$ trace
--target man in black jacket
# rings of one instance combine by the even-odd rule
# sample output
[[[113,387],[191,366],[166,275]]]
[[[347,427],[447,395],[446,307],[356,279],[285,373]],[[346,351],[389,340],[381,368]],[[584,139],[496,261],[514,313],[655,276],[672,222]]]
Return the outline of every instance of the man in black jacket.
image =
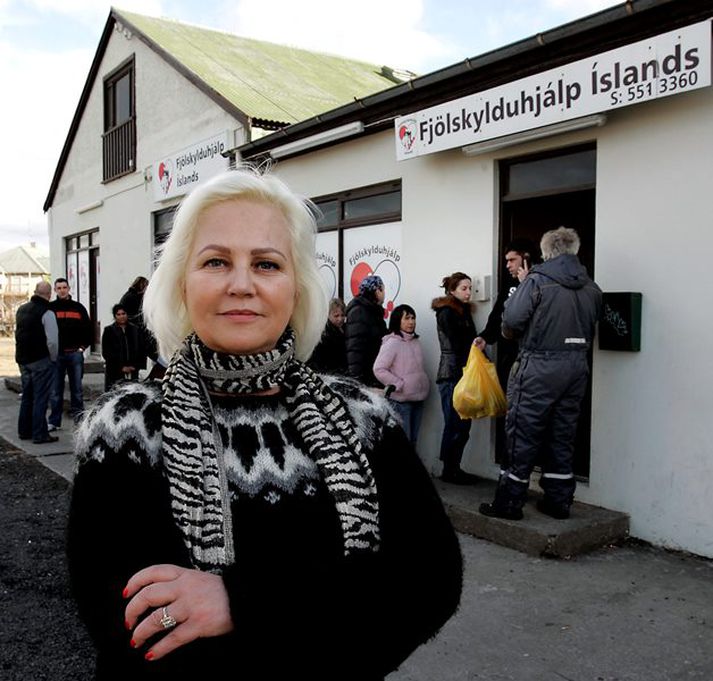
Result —
[[[59,331],[59,351],[55,379],[50,400],[51,412],[49,418],[49,431],[60,429],[63,409],[65,373],[68,377],[70,389],[70,414],[76,422],[84,411],[82,381],[84,370],[84,350],[92,344],[93,330],[87,310],[81,303],[72,300],[67,278],[56,278],[54,287],[57,298],[48,305],[55,314]]]
[[[523,517],[522,508],[526,500],[530,477],[538,453],[542,454],[542,475],[540,481],[545,496],[538,504],[539,511],[559,519],[567,519],[574,495],[575,483],[572,464],[576,431],[582,400],[585,395],[589,372],[587,352],[591,346],[602,305],[602,291],[590,278],[576,256],[581,242],[575,230],[561,227],[545,233],[541,241],[543,263],[532,268],[504,307],[502,329],[504,337],[521,338],[517,365],[508,382],[508,410],[506,421],[508,466],[500,478],[494,501],[480,506],[480,512],[486,515],[517,520]]]
[[[505,338],[501,332],[502,319],[505,303],[515,292],[520,283],[517,274],[520,268],[530,268],[534,262],[539,261],[539,248],[529,239],[518,238],[509,243],[505,250],[505,261],[508,274],[503,277],[498,296],[488,318],[486,326],[474,342],[479,349],[484,352],[487,345],[497,345],[497,373],[501,386],[506,390],[510,371],[519,351],[519,341],[514,338]],[[497,417],[496,422],[496,460],[503,468],[507,467],[505,440],[505,417]]]
[[[49,309],[49,301],[51,294],[51,285],[43,281],[36,285],[34,294],[28,302],[19,307],[16,313],[16,360],[21,372],[22,395],[18,423],[18,436],[23,440],[32,438],[35,444],[55,442],[59,439],[49,434],[46,419],[47,406],[54,377],[58,348],[58,334],[55,316]]]

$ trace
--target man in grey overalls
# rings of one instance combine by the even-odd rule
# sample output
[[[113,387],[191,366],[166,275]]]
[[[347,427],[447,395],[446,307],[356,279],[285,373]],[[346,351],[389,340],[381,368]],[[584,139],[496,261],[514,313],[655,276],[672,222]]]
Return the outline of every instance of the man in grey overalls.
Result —
[[[479,512],[489,516],[518,520],[523,517],[522,508],[526,500],[530,477],[539,453],[542,467],[540,483],[545,495],[536,505],[540,511],[558,519],[568,518],[576,484],[572,464],[577,424],[589,374],[587,355],[593,339],[602,304],[602,291],[590,278],[577,257],[580,240],[575,230],[562,227],[544,234],[541,241],[543,263],[520,273],[523,281],[505,305],[502,326],[503,336],[520,338],[520,352],[508,382],[508,409],[506,420],[508,468],[502,472],[493,502],[481,504]]]

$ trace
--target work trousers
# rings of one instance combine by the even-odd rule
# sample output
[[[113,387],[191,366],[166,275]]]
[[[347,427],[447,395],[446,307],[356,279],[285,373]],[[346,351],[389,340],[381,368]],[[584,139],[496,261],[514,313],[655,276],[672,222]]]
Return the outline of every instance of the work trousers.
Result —
[[[572,502],[576,484],[573,472],[573,461],[575,438],[582,400],[585,394],[589,372],[586,353],[581,351],[565,352],[523,353],[508,382],[508,410],[506,418],[507,456],[508,464],[501,477],[498,493],[499,500],[511,507],[521,508],[526,499],[530,476],[538,457],[542,467],[540,485],[547,499],[554,504],[569,507]]]

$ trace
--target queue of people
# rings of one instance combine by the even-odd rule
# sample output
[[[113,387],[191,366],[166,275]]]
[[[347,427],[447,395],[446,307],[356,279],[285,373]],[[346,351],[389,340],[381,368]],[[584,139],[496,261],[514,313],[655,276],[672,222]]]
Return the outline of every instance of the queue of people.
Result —
[[[304,671],[312,678],[380,681],[437,631],[458,608],[463,563],[456,536],[416,450],[424,402],[431,390],[412,306],[399,304],[385,323],[383,282],[377,274],[366,277],[348,306],[334,298],[326,311],[311,243],[316,227],[310,209],[277,178],[251,170],[232,170],[208,181],[184,200],[151,282],[138,278],[112,313],[114,320],[102,333],[106,391],[80,422],[76,443],[77,465],[69,518],[68,553],[72,585],[82,616],[97,647],[97,678],[189,678],[203,670],[205,658],[238,668],[244,678],[279,678]],[[505,465],[493,501],[479,506],[485,516],[520,520],[534,463],[542,457],[540,512],[566,520],[574,497],[573,440],[588,375],[587,355],[601,308],[601,291],[578,261],[579,238],[573,229],[559,228],[543,235],[541,265],[531,243],[513,242],[505,252],[509,273],[518,279],[505,285],[480,336],[473,323],[472,279],[460,270],[442,279],[443,295],[433,300],[440,350],[436,380],[444,419],[440,450],[443,481],[459,485],[478,482],[460,466],[472,423],[455,412],[452,395],[472,347],[501,343],[508,371]],[[75,353],[83,356],[89,315],[70,299],[67,280],[57,279],[53,306],[50,285],[43,281],[17,315],[17,358],[24,386],[17,431],[37,443],[55,441],[45,419],[48,399],[71,366],[70,385],[77,384]],[[147,358],[147,333],[155,340],[155,354],[170,358],[163,381],[137,381]],[[126,524],[125,499],[130,489],[132,516],[152,522]],[[72,416],[83,408],[73,392]]]
[[[453,406],[453,392],[462,375],[472,344],[484,352],[487,346],[498,345],[497,374],[503,388],[507,390],[509,408],[506,417],[496,418],[496,458],[502,470],[495,499],[479,507],[483,515],[520,520],[532,471],[541,456],[542,470],[540,485],[545,495],[536,503],[539,511],[558,519],[568,519],[575,488],[573,468],[574,438],[589,371],[587,357],[601,309],[601,292],[578,261],[579,238],[574,230],[562,227],[545,233],[539,246],[527,239],[515,239],[505,247],[506,276],[483,331],[477,335],[473,319],[472,280],[465,272],[455,272],[441,280],[444,295],[432,301],[441,353],[436,376],[443,416],[440,456],[443,465],[441,480],[454,484],[476,484],[478,477],[461,469],[461,461],[473,421],[461,418]],[[359,292],[347,308],[345,330],[340,316],[338,338],[346,342],[346,361],[343,343],[331,347],[335,373],[347,373],[369,387],[380,387],[398,415],[407,437],[416,446],[423,407],[430,385],[415,327],[416,313],[409,305],[398,305],[391,314],[387,333],[383,319],[384,286],[381,278],[373,274],[362,281]],[[320,345],[320,366],[325,367],[323,354],[335,325],[329,320]]]

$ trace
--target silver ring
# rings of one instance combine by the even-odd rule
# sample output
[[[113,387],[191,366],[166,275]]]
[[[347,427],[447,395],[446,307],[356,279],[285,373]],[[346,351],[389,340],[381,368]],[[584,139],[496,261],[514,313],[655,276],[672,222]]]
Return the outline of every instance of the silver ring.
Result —
[[[164,629],[170,629],[176,626],[177,622],[175,618],[171,615],[170,615],[166,606],[162,607],[162,617],[160,618],[160,622]]]

